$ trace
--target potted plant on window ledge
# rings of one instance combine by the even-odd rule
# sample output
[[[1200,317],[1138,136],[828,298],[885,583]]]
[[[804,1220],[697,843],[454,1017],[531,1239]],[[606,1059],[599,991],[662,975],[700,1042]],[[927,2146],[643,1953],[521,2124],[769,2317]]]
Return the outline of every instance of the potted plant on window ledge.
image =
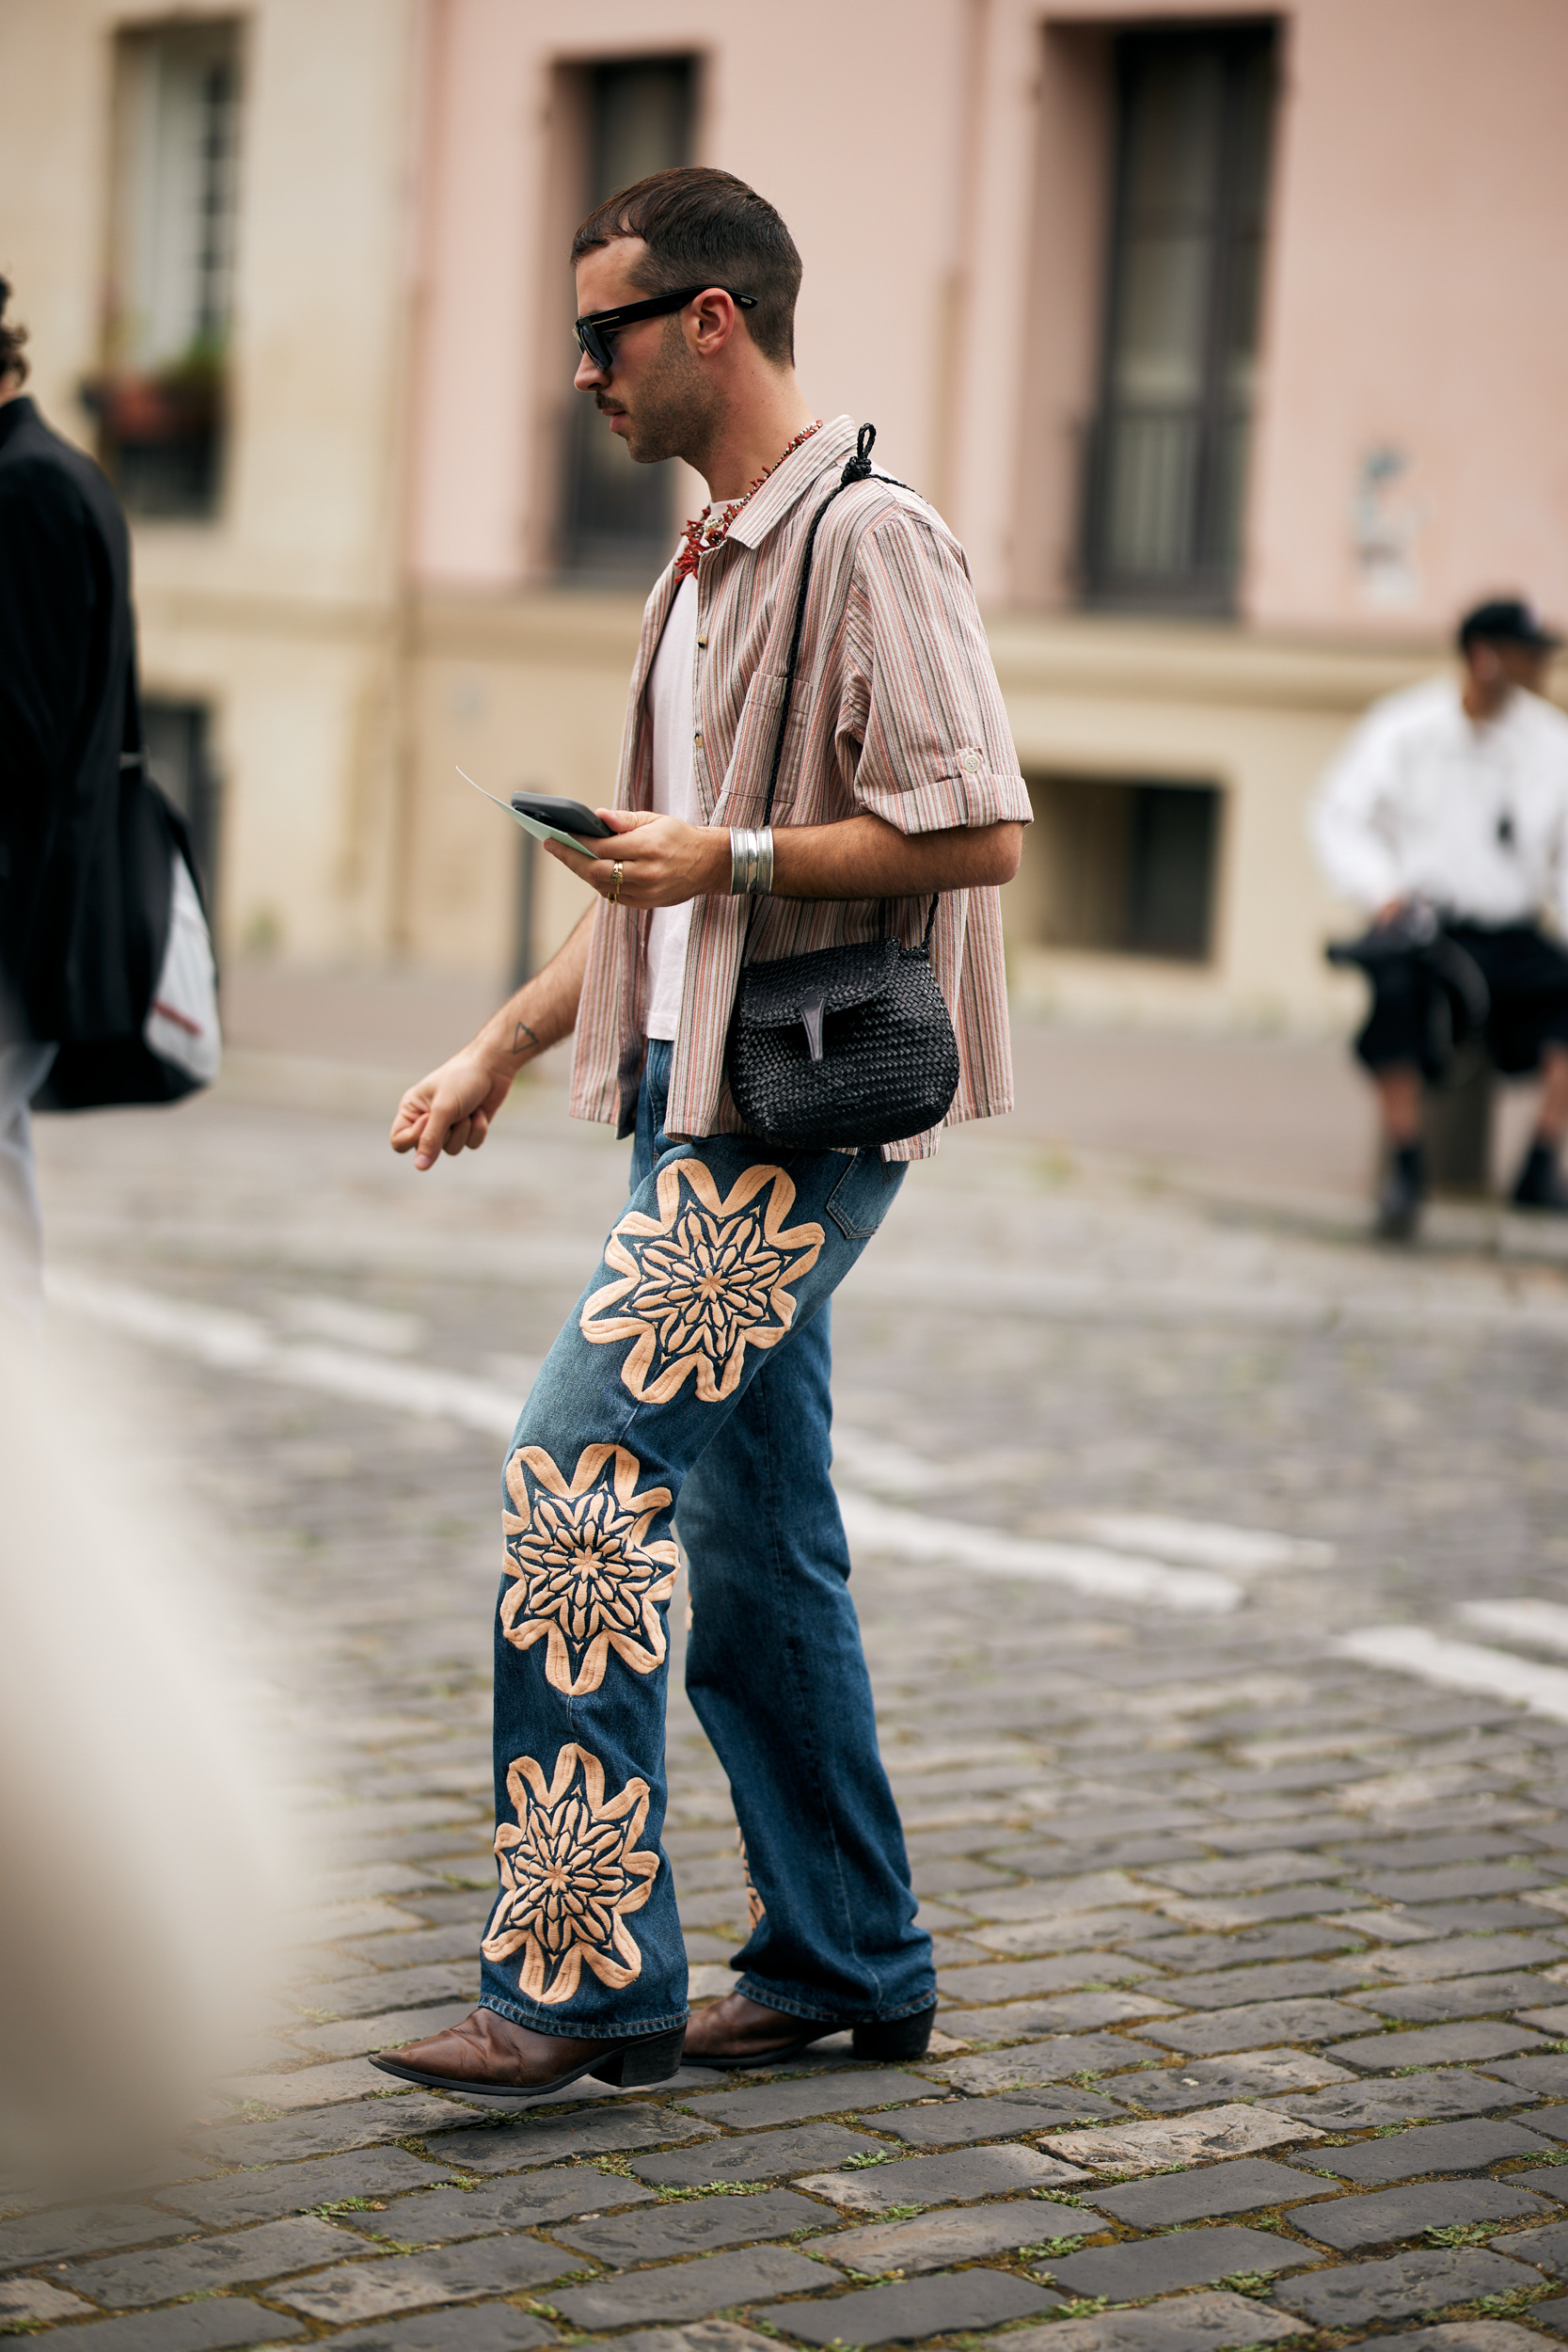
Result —
[[[147,516],[202,516],[215,506],[227,405],[227,353],[218,339],[198,338],[177,358],[150,369],[112,368],[83,384],[82,404],[97,421],[101,458],[132,512]]]

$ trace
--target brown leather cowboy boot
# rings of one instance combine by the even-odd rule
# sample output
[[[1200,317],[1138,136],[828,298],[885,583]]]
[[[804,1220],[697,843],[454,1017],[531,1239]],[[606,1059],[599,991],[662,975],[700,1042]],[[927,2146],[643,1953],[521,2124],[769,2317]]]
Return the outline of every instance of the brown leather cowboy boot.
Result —
[[[735,1991],[692,2011],[686,2031],[684,2063],[725,2069],[772,2066],[803,2051],[823,2039],[845,2029],[841,2024],[806,2020],[769,2009]],[[867,2021],[853,2026],[853,2054],[856,2058],[893,2061],[919,2058],[927,2050],[935,2015],[935,2007],[912,2016],[885,2021]]]
[[[486,2008],[479,2008],[458,2025],[430,2038],[378,2053],[370,2061],[380,2070],[426,2088],[502,2097],[539,2097],[588,2074],[617,2086],[650,2086],[673,2076],[681,2063],[682,2028],[624,2039],[591,2040],[543,2034],[516,2025]]]

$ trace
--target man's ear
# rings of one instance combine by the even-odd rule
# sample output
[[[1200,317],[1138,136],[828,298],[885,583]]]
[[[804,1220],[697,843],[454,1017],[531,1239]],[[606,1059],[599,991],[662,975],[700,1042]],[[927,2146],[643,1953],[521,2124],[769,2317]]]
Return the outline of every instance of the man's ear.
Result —
[[[739,313],[731,297],[721,289],[710,289],[704,294],[691,308],[688,323],[689,339],[695,351],[702,357],[712,358],[726,346],[739,326]]]

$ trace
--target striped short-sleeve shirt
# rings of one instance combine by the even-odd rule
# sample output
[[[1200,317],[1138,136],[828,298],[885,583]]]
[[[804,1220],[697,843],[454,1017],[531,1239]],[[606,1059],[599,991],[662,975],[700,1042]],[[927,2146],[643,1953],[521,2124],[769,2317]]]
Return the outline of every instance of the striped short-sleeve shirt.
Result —
[[[833,501],[820,527],[772,824],[825,824],[870,811],[907,834],[1030,818],[1030,807],[963,554],[939,516],[916,495],[876,476]],[[702,822],[719,826],[761,823],[806,531],[854,447],[852,421],[839,417],[790,453],[741,509],[723,542],[699,558],[693,753]],[[1011,1072],[999,893],[989,888],[942,893],[932,943],[933,962],[958,1039],[961,1076],[947,1124],[1011,1108]],[[751,900],[705,895],[694,902],[665,1125],[673,1137],[744,1132],[724,1080],[725,1049]],[[643,1049],[648,912],[598,903],[577,1025],[570,1104],[576,1116],[627,1126]],[[747,952],[760,961],[877,936],[878,902],[769,898],[757,904]],[[614,805],[641,810],[652,806],[652,733],[646,703],[647,680],[676,589],[673,563],[649,596],[632,681]],[[889,901],[891,929],[911,944],[923,930],[929,900]],[[938,1142],[936,1129],[882,1148],[885,1159],[928,1157]]]

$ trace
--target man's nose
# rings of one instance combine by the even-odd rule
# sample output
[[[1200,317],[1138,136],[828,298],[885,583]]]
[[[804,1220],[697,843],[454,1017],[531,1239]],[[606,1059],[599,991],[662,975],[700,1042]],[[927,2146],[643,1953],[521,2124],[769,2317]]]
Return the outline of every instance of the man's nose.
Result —
[[[574,376],[574,389],[579,391],[587,392],[608,386],[610,380],[610,373],[599,368],[587,353],[581,353]]]

